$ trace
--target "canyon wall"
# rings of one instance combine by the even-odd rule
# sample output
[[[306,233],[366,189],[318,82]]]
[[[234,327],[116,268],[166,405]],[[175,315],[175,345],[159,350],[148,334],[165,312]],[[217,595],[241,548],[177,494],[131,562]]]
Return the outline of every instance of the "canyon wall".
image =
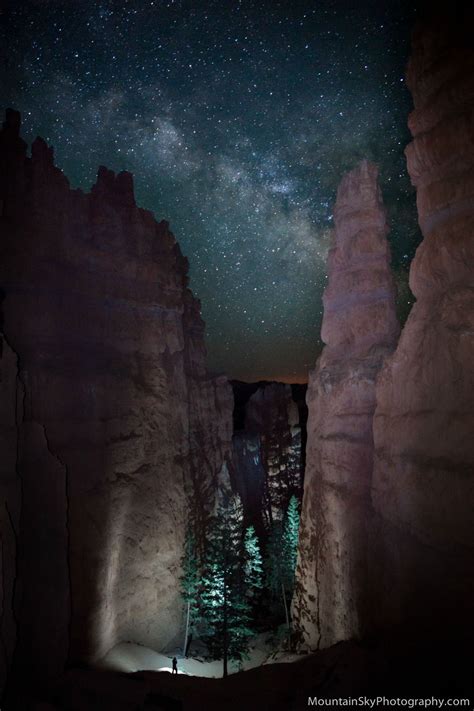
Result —
[[[266,527],[263,512],[263,505],[266,483],[266,472],[261,459],[261,445],[259,436],[250,434],[244,431],[234,433],[233,442],[233,465],[231,475],[234,490],[238,493],[242,502],[244,518],[244,527],[253,525],[260,538],[265,535]]]
[[[410,286],[416,298],[396,351],[383,368],[378,381],[374,425],[375,454],[372,495],[375,517],[371,547],[372,579],[377,601],[374,610],[379,626],[410,621],[412,628],[441,640],[447,637],[471,634],[474,627],[474,197],[474,50],[472,44],[473,9],[454,4],[452,13],[436,17],[416,30],[406,79],[415,105],[408,122],[414,140],[406,149],[408,171],[417,190],[418,215],[423,239],[410,268]]]
[[[364,160],[357,168],[345,175],[338,189],[334,214],[335,227],[328,259],[328,284],[324,294],[324,311],[322,336],[325,346],[310,379],[307,398],[309,412],[305,479],[296,581],[292,609],[293,624],[298,645],[312,648],[324,647],[364,632],[368,600],[367,543],[371,511],[370,492],[373,456],[372,420],[375,407],[375,381],[384,359],[394,348],[399,330],[395,312],[395,289],[390,267],[390,251],[386,237],[388,229],[375,165]]]
[[[189,515],[199,525],[212,508],[217,486],[228,481],[227,467],[232,437],[232,390],[224,378],[210,378],[205,365],[204,328],[197,301],[187,287],[187,263],[165,221],[157,223],[151,213],[135,206],[132,175],[100,168],[91,193],[71,189],[65,175],[54,165],[53,152],[40,138],[33,143],[30,159],[19,133],[20,116],[9,110],[0,137],[0,198],[2,322],[0,426],[1,548],[1,673],[4,679],[11,663],[34,676],[55,674],[66,661],[98,658],[118,640],[130,640],[161,649],[174,640],[183,621],[178,582],[185,527]]]
[[[329,256],[329,281],[324,300],[323,340],[326,344],[310,382],[307,463],[298,567],[293,612],[296,639],[301,646],[315,648],[367,633],[395,630],[443,645],[472,638],[474,626],[474,271],[474,52],[470,32],[474,19],[473,7],[457,5],[422,22],[414,33],[407,80],[415,106],[408,123],[414,139],[406,150],[408,171],[417,190],[418,217],[423,239],[410,268],[410,288],[417,299],[391,356],[397,333],[383,212],[375,182],[375,168],[366,163],[345,177],[338,192],[334,244]]]
[[[247,522],[253,524],[260,535],[269,530],[273,521],[283,517],[293,494],[301,501],[304,473],[304,461],[302,447],[302,440],[305,433],[306,419],[304,410],[293,396],[293,385],[275,382],[258,384],[243,403],[245,392],[251,385],[234,382],[239,410],[237,428],[233,441],[234,459],[233,476],[234,488],[240,493]]]
[[[250,435],[258,436],[260,443],[261,458],[265,473],[262,512],[267,525],[284,514],[293,495],[301,499],[304,472],[302,465],[301,431],[300,416],[297,404],[293,399],[291,385],[275,382],[258,389],[250,398],[246,406],[245,429]]]

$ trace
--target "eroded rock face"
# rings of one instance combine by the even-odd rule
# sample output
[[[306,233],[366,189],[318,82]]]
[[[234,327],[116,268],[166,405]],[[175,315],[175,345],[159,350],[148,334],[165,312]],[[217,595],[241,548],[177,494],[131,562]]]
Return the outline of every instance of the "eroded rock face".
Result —
[[[132,175],[100,168],[97,181],[89,194],[73,189],[53,161],[53,151],[40,138],[33,143],[31,159],[26,157],[26,146],[19,136],[19,114],[9,111],[0,138],[1,195],[0,216],[1,242],[0,283],[3,291],[0,428],[1,445],[1,561],[4,587],[1,600],[2,674],[11,662],[15,643],[17,665],[42,675],[58,671],[65,660],[97,658],[118,640],[133,640],[156,648],[165,647],[179,631],[182,613],[178,589],[183,538],[188,515],[205,517],[212,507],[217,486],[228,479],[226,465],[232,437],[232,391],[224,378],[211,379],[206,370],[202,323],[198,303],[187,287],[187,264],[166,222],[157,223],[152,214],[135,206]]]
[[[0,647],[0,689],[2,689],[12,661],[16,636],[16,628],[14,610],[14,591],[17,574],[17,533],[19,528],[21,497],[21,482],[17,474],[18,442],[17,422],[22,416],[23,390],[18,377],[18,364],[16,355],[2,337],[0,341],[0,422],[0,479],[1,485],[0,526],[0,634],[2,643]]]
[[[281,518],[286,511],[291,497],[301,498],[304,473],[302,458],[300,414],[296,403],[293,399],[291,385],[273,382],[259,388],[250,398],[246,406],[245,431],[252,437],[258,437],[260,444],[260,458],[265,474],[262,503],[262,514],[267,527],[276,519]]]
[[[326,345],[310,378],[307,399],[309,413],[307,456],[296,583],[292,609],[293,623],[300,645],[311,648],[324,647],[359,634],[364,630],[364,613],[367,603],[367,538],[371,512],[370,495],[373,455],[372,421],[375,408],[375,381],[384,359],[394,348],[399,330],[395,312],[395,289],[390,267],[390,251],[386,236],[388,229],[375,165],[365,161],[344,177],[337,192],[333,241],[328,260],[328,284],[325,291],[322,337]]]
[[[415,32],[407,79],[415,107],[408,121],[414,139],[406,150],[408,169],[416,189],[419,220],[424,239],[410,268],[410,286],[417,300],[403,330],[397,350],[384,367],[377,385],[377,406],[374,423],[375,457],[372,497],[376,515],[373,542],[373,584],[378,597],[377,616],[379,624],[398,623],[412,619],[417,630],[422,626],[441,640],[446,635],[473,631],[474,583],[473,513],[474,509],[474,73],[474,54],[471,31],[474,15],[466,6],[464,15],[438,17]]]
[[[253,526],[260,537],[264,536],[266,527],[263,512],[263,506],[266,484],[266,472],[261,459],[261,446],[260,437],[256,434],[250,434],[244,430],[233,435],[233,464],[231,477],[234,489],[239,495],[242,502],[244,517],[244,527]]]

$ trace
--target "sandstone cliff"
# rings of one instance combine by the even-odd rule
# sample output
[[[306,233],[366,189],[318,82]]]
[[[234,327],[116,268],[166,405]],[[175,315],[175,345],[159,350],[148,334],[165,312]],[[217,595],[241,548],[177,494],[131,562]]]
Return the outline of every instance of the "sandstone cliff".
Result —
[[[267,524],[282,516],[286,510],[291,496],[301,497],[303,477],[301,450],[301,433],[300,416],[296,402],[293,400],[291,386],[283,383],[271,383],[259,389],[251,396],[246,408],[245,430],[251,434],[259,436],[262,463],[265,471],[265,482],[263,500],[263,514]]]
[[[245,383],[233,380],[235,407],[234,414],[233,461],[231,476],[233,487],[241,497],[246,525],[253,525],[261,538],[265,538],[273,521],[283,517],[292,494],[301,500],[304,474],[304,455],[302,443],[305,439],[307,414],[304,398],[305,386],[296,386],[275,382]]]
[[[398,623],[412,619],[414,628],[442,638],[447,635],[472,632],[474,600],[474,269],[474,51],[472,45],[473,9],[436,17],[416,30],[406,79],[415,103],[408,123],[414,139],[406,150],[408,170],[416,188],[419,223],[424,237],[410,269],[410,286],[417,299],[401,335],[397,350],[382,371],[377,388],[377,406],[374,423],[375,457],[372,496],[376,516],[373,540],[373,584],[378,600],[376,608],[379,624]]]
[[[294,628],[300,644],[312,648],[323,647],[357,635],[364,630],[364,613],[367,603],[367,541],[370,516],[370,491],[373,455],[372,422],[375,405],[375,381],[384,359],[394,348],[399,330],[395,314],[395,290],[390,268],[390,252],[386,236],[388,229],[375,165],[365,161],[344,177],[338,189],[335,211],[335,228],[328,260],[328,284],[324,294],[323,340],[326,345],[310,378],[307,400],[309,410],[307,455],[298,562],[292,612]]]
[[[260,538],[264,537],[266,529],[263,512],[263,506],[266,483],[266,474],[261,457],[261,444],[259,436],[245,431],[241,431],[234,434],[233,441],[233,464],[231,472],[231,477],[234,490],[239,494],[242,503],[245,527],[253,525]]]
[[[67,659],[94,659],[119,640],[131,640],[162,649],[176,636],[182,622],[178,586],[184,531],[188,516],[201,520],[212,507],[218,482],[227,480],[226,464],[232,436],[232,391],[224,378],[212,379],[207,372],[199,304],[187,287],[187,263],[165,221],[157,223],[152,214],[135,206],[132,175],[100,168],[91,193],[71,189],[65,175],[54,165],[53,150],[37,138],[29,158],[19,132],[19,115],[9,110],[0,137],[0,195],[2,330],[0,433],[3,456],[0,461],[1,511],[1,671],[3,678],[14,657],[19,667],[41,675],[57,672]]]

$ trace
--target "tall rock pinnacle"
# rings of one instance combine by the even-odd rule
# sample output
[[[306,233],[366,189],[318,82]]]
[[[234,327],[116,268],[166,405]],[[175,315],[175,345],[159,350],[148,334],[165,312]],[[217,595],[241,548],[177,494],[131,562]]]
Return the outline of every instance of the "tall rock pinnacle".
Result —
[[[364,160],[357,168],[345,175],[338,190],[335,211],[335,229],[328,261],[328,285],[325,291],[322,336],[326,345],[310,378],[307,400],[309,411],[307,460],[296,584],[293,606],[293,619],[300,643],[311,648],[323,647],[358,634],[362,628],[363,609],[366,604],[367,548],[373,451],[372,422],[375,405],[375,380],[385,356],[393,350],[399,332],[395,311],[395,289],[390,267],[390,251],[386,236],[388,229],[375,165]]]

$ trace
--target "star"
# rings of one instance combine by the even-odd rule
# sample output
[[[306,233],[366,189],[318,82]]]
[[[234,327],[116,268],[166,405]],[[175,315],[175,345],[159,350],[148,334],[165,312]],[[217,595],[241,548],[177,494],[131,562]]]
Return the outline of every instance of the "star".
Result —
[[[8,3],[2,18],[0,103],[22,111],[24,136],[30,141],[39,133],[55,147],[56,162],[75,185],[89,190],[100,164],[134,172],[137,202],[160,218],[168,220],[184,254],[190,259],[191,289],[201,300],[207,335],[209,368],[239,379],[305,378],[321,347],[322,294],[326,283],[326,261],[336,189],[344,173],[365,157],[380,165],[381,184],[391,226],[390,239],[399,294],[400,316],[405,319],[413,301],[407,282],[408,267],[421,238],[417,224],[415,195],[408,178],[403,150],[410,139],[406,124],[411,100],[403,80],[411,30],[417,14],[416,4],[290,0],[192,3],[95,0],[42,2]]]

